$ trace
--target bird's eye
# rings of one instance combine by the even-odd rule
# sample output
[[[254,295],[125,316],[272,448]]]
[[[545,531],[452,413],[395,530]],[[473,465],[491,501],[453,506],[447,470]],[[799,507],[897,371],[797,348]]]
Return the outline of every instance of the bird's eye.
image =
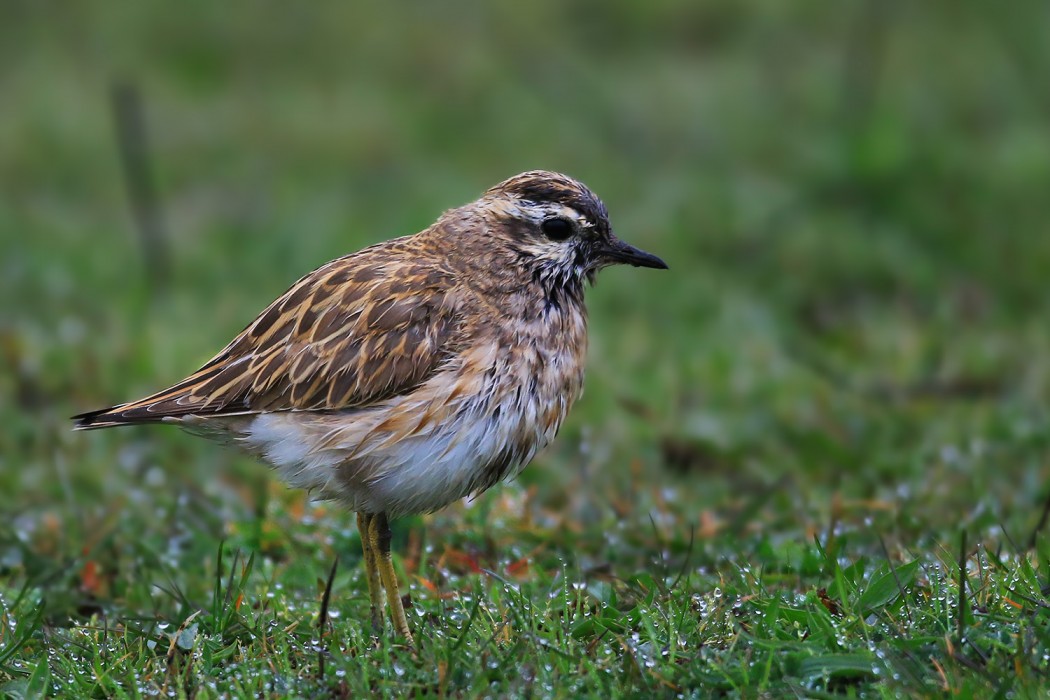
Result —
[[[573,225],[568,219],[557,217],[544,220],[541,225],[541,229],[548,238],[555,241],[562,241],[570,237],[573,233]]]

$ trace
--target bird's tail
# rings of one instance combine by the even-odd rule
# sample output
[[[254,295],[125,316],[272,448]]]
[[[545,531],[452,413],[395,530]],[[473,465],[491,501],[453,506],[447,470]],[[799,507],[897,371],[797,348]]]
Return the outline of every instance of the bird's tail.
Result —
[[[74,422],[73,430],[89,430],[120,426],[161,422],[164,416],[152,416],[144,415],[140,412],[130,412],[126,410],[131,404],[121,404],[116,406],[83,413],[70,417]]]

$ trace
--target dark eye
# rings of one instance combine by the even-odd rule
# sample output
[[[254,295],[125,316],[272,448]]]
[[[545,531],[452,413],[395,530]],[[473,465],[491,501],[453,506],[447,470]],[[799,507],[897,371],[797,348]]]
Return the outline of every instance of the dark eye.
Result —
[[[553,241],[561,241],[570,237],[573,233],[573,224],[565,218],[549,218],[542,222],[541,227],[544,234]]]

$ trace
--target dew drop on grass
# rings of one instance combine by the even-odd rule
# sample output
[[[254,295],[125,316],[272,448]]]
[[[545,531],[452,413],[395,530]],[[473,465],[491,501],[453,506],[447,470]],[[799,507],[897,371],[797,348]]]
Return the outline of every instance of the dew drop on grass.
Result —
[[[176,642],[179,647],[185,650],[189,650],[193,648],[199,627],[197,623],[195,623],[179,632]]]

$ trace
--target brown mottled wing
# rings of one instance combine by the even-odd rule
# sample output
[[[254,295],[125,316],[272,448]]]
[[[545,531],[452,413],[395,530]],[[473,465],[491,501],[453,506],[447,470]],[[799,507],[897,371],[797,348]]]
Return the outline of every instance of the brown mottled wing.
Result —
[[[389,249],[376,247],[331,262],[301,279],[200,370],[168,389],[141,400],[74,417],[78,428],[93,428],[187,416],[215,416],[289,410],[335,410],[363,406],[404,393],[426,380],[447,356],[455,325],[448,294],[451,285],[449,275],[429,264],[407,263]]]

